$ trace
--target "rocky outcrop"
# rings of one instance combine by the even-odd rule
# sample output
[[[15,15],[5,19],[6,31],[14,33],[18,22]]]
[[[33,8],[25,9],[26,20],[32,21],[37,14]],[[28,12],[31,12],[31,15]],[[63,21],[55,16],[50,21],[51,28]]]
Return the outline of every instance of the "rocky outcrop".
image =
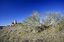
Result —
[[[11,26],[15,26],[13,25],[17,24],[17,22],[18,21],[14,20],[11,25]]]

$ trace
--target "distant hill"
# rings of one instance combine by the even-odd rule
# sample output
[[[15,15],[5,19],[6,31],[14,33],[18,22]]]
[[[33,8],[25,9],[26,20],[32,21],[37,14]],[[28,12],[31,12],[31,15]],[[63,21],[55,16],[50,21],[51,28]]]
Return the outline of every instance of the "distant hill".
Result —
[[[6,26],[0,26],[0,29],[4,29],[2,28]]]

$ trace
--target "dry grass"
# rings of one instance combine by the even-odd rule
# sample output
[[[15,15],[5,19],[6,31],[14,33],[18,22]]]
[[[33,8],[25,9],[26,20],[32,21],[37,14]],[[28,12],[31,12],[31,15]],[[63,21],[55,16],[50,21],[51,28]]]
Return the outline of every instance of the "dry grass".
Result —
[[[62,18],[60,17],[61,20],[57,21],[55,20],[54,24],[51,24],[51,26],[49,26],[50,23],[49,22],[51,22],[51,21],[46,21],[46,23],[44,22],[44,24],[46,24],[47,23],[48,25],[45,25],[45,26],[49,26],[49,28],[45,29],[45,27],[42,26],[40,26],[40,28],[38,28],[38,29],[36,28],[39,25],[40,22],[37,23],[37,21],[38,19],[35,18],[33,17],[30,18],[29,22],[27,21],[27,23],[25,24],[24,22],[19,24],[16,24],[14,26],[7,26],[2,29],[2,30],[0,30],[0,42],[64,42],[64,20],[63,20],[64,18]],[[33,24],[29,26],[29,25],[25,25],[30,23],[30,21],[36,21],[36,23],[33,22],[31,22]],[[40,30],[40,28],[44,28],[44,30]],[[40,32],[37,32],[38,30],[40,30]],[[54,16],[52,15],[51,17]],[[51,18],[52,20],[53,18]],[[31,19],[32,18],[32,20]],[[36,24],[38,24],[36,25]],[[57,16],[56,16],[57,17]],[[49,18],[48,18],[49,19]],[[36,19],[36,20],[35,20]],[[41,24],[40,24],[41,25]],[[37,29],[37,30],[36,29]]]

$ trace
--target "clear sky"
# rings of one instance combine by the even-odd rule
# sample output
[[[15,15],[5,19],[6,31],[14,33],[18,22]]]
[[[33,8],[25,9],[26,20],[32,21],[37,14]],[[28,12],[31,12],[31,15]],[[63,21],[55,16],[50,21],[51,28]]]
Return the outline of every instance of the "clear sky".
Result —
[[[59,0],[0,0],[0,25],[5,25],[9,24],[15,19],[19,22],[20,22],[30,15],[31,15],[32,11],[36,10],[37,11],[42,15],[46,15],[42,13],[45,13],[43,12],[51,11],[55,11],[64,12],[64,1],[62,0],[63,1]]]

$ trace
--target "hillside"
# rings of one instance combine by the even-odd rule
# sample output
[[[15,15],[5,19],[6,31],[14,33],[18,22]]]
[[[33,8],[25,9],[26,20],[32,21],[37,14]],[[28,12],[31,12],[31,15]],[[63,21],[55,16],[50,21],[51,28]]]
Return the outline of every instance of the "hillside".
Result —
[[[37,13],[33,13],[32,16],[29,17],[25,19],[22,23],[18,23],[13,25],[4,27],[1,31],[0,29],[0,42],[64,42],[64,16],[61,16],[61,14],[55,13],[47,14],[45,17],[44,21],[40,22],[40,18],[38,13],[36,12]]]

